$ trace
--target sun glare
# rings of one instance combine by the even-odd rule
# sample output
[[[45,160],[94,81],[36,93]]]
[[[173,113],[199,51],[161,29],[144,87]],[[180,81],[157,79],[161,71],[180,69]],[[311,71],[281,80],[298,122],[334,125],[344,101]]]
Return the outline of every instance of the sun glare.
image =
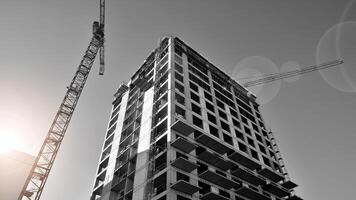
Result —
[[[15,149],[17,149],[19,146],[17,141],[15,137],[11,136],[8,132],[8,134],[4,133],[0,133],[0,154],[3,154]]]
[[[2,122],[1,124],[0,122],[0,153],[3,154],[8,152],[12,150],[18,150],[20,146],[20,141],[19,143],[18,136],[20,135],[21,127],[19,124],[16,124],[16,120],[12,119],[8,114],[6,117],[2,116],[0,118]]]

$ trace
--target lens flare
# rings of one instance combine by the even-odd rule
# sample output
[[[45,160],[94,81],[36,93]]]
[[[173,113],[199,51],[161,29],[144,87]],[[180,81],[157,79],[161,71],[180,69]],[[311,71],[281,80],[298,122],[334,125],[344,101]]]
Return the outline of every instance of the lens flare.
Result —
[[[233,70],[233,78],[238,82],[243,84],[244,83],[261,78],[265,75],[277,73],[279,72],[279,70],[275,63],[271,60],[265,57],[261,56],[251,56],[245,58],[236,64],[235,68]],[[281,85],[281,81],[277,80],[269,83],[257,85],[248,88],[249,91],[256,95],[258,100],[260,104],[265,104],[269,102],[274,99],[277,95],[280,89]]]
[[[318,44],[317,49],[316,60],[318,64],[319,64],[328,60],[334,60],[340,58],[344,60],[344,64],[340,66],[325,70],[320,70],[320,74],[327,83],[336,89],[346,92],[356,92],[356,47],[356,22],[342,22],[331,27],[321,38]]]

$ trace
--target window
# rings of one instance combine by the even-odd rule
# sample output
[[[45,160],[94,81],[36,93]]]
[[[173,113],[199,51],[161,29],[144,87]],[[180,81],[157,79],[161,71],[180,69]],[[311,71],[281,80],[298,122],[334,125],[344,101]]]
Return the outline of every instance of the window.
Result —
[[[110,127],[117,121],[118,117],[118,115],[117,115],[110,121],[109,126]]]
[[[201,108],[193,103],[191,103],[192,109],[192,111],[200,115],[201,115]]]
[[[218,109],[219,116],[224,119],[227,120],[227,116],[226,113],[225,113],[222,111]]]
[[[222,129],[223,129],[228,132],[230,132],[230,128],[228,124],[222,121],[220,121]]]
[[[212,96],[212,94],[211,96],[208,92],[204,91],[204,97],[212,102],[213,101]]]
[[[258,113],[256,113],[256,116],[260,119],[261,119],[261,115]]]
[[[254,109],[258,112],[259,112],[259,109],[257,104],[253,104]]]
[[[209,113],[209,112],[207,113],[208,119],[209,121],[215,124],[216,124],[216,117]]]
[[[247,136],[247,141],[249,145],[255,147],[255,143],[254,143],[253,139],[252,139],[248,137]]]
[[[222,101],[217,100],[217,106],[223,109],[224,110],[225,110],[225,106],[224,103],[220,102]]]
[[[206,106],[207,109],[213,112],[215,112],[215,110],[213,104],[208,103],[210,102],[205,102]]]
[[[255,150],[251,149],[250,149],[252,157],[258,160],[259,160],[258,154]]]
[[[261,128],[264,128],[264,125],[262,121],[258,121]]]
[[[232,119],[232,121],[234,125],[235,126],[239,128],[241,128],[241,126],[240,122],[234,119]]]
[[[204,82],[199,78],[190,73],[189,74],[189,79],[194,82],[207,91],[210,92],[210,86]]]
[[[185,98],[182,96],[176,93],[175,94],[175,98],[177,102],[183,105],[185,105]]]
[[[198,87],[198,86],[191,82],[190,83],[190,88],[194,91],[199,92]]]
[[[182,57],[183,53],[183,51],[182,47],[176,44],[174,47],[174,50],[176,54]]]
[[[223,190],[219,189],[219,194],[224,197],[228,199],[230,199],[230,194],[227,192]]]
[[[271,167],[270,160],[267,158],[263,156],[262,156],[264,164],[265,164],[270,167]]]
[[[252,124],[254,130],[257,132],[259,131],[258,126],[254,124]]]
[[[184,86],[180,85],[179,83],[175,82],[175,88],[180,92],[184,94]]]
[[[117,107],[116,107],[114,111],[112,113],[111,117],[115,116],[119,111],[120,110],[120,106],[119,106]]]
[[[189,176],[186,175],[182,173],[178,172],[176,172],[177,177],[177,181],[182,180],[188,182],[189,182]]]
[[[203,129],[203,121],[197,117],[193,115],[193,124]]]
[[[219,138],[219,134],[218,129],[211,125],[209,125],[209,130],[210,134],[214,135],[215,137]]]
[[[251,131],[248,127],[244,126],[244,130],[248,135],[252,135],[251,132]]]
[[[160,68],[158,72],[158,73],[160,77],[165,71],[166,73],[166,71],[168,68],[168,64],[165,64],[164,66]]]
[[[243,142],[244,140],[244,138],[243,133],[242,133],[236,129],[235,128],[235,133],[236,137],[242,140]]]
[[[176,79],[183,83],[183,76],[182,76],[176,72],[175,73],[175,79]]]
[[[200,188],[199,193],[201,194],[205,194],[209,192],[210,192],[210,185],[207,184],[203,182],[199,181],[198,180],[198,185]]]
[[[229,144],[233,146],[233,144],[232,137],[226,134],[223,134],[223,140]]]
[[[238,144],[239,150],[244,151],[242,152],[248,153],[247,146],[242,143],[238,142]]]
[[[259,148],[262,153],[267,154],[266,150],[263,146],[259,144]]]
[[[259,134],[255,133],[256,138],[259,142],[263,143],[263,142],[262,138]]]
[[[190,92],[191,98],[193,100],[197,102],[198,103],[200,103],[200,99],[198,95],[197,95],[192,92]]]
[[[209,78],[194,67],[192,65],[188,64],[188,69],[193,73],[198,76],[201,80],[203,80],[208,83],[209,83]]]
[[[116,123],[114,126],[109,129],[107,133],[106,138],[112,134],[115,130],[116,128]]]
[[[238,118],[238,114],[237,113],[234,109],[230,108],[230,111],[231,115],[237,118]]]
[[[241,116],[241,119],[244,124],[248,125],[248,122],[246,118]]]
[[[175,107],[175,111],[176,115],[180,117],[185,118],[185,110],[182,108],[176,105]]]
[[[176,70],[181,73],[183,73],[183,66],[182,68],[179,64],[175,63],[175,70]]]

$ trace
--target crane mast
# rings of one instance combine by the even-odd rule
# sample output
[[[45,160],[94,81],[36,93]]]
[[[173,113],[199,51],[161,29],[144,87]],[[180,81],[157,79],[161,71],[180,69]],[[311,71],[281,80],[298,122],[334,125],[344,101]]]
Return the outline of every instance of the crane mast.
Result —
[[[105,0],[100,0],[100,16],[99,25],[104,35],[105,14]],[[105,70],[104,59],[104,51],[105,53],[104,46],[104,42],[100,48],[99,53],[100,66],[99,71],[99,75],[103,75]]]
[[[67,88],[67,91],[61,104],[52,123],[40,150],[37,156],[20,194],[17,200],[39,200],[51,169],[67,129],[80,96],[98,51],[100,51],[100,65],[99,74],[103,76],[104,70],[104,16],[105,4],[104,0],[100,0],[100,22],[93,22],[93,35],[88,47],[70,84]]]

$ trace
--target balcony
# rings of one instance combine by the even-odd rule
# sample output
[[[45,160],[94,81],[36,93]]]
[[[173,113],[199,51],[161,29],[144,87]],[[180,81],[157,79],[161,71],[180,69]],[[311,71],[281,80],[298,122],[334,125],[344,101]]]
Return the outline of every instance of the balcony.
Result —
[[[223,196],[221,196],[221,195],[214,192],[211,192],[211,191],[207,193],[202,195],[200,199],[203,200],[228,200],[230,199]]]
[[[263,186],[263,189],[281,198],[281,197],[285,197],[285,196],[289,195],[289,191],[274,183],[271,182],[267,184],[268,185]]]
[[[197,168],[199,166],[196,164],[191,162],[184,158],[180,157],[181,158],[178,158],[171,163],[171,165],[177,168],[187,172],[189,173]]]
[[[224,158],[217,154],[208,150],[206,150],[201,153],[197,155],[198,158],[208,163],[221,169],[225,171],[233,167],[233,163],[224,159]]]
[[[196,147],[195,145],[187,140],[182,138],[183,137],[180,137],[178,138],[170,144],[174,147],[186,153],[189,153],[195,149]]]
[[[216,161],[213,165],[219,168],[220,169],[225,171],[231,169],[234,165],[231,161],[227,160],[222,157],[219,156],[217,162]]]
[[[294,188],[298,186],[298,185],[290,180],[286,181],[281,184],[284,188],[290,189],[289,190]]]
[[[250,170],[254,170],[261,167],[261,165],[257,162],[242,153],[243,152],[234,151],[232,154],[228,155],[229,158],[242,165],[250,169]]]
[[[174,130],[185,136],[187,136],[191,134],[194,130],[195,129],[186,123],[180,120],[177,121],[170,127]]]
[[[216,140],[209,136],[205,134],[201,134],[200,136],[196,138],[196,141],[207,147],[208,147],[213,150],[221,154],[224,154],[231,150],[230,148],[226,146],[221,142]]]
[[[191,195],[197,192],[200,188],[187,182],[183,180],[180,180],[178,181],[171,186],[171,188],[172,188],[180,192],[185,193]]]
[[[258,171],[258,173],[267,178],[275,182],[278,182],[284,179],[284,176],[281,174],[269,168],[266,167]]]
[[[256,186],[265,184],[266,182],[265,180],[259,177],[248,170],[244,170],[244,169],[239,168],[234,171],[231,173],[235,176]]]
[[[236,190],[236,193],[249,199],[258,200],[271,200],[271,198],[264,195],[252,189],[248,188],[244,186],[245,187],[242,187]]]
[[[209,169],[203,172],[198,175],[199,177],[204,179],[210,182],[220,186],[226,189],[230,189],[234,187],[235,186],[239,185],[239,184],[229,179],[228,178],[216,173],[216,172],[213,171]]]

